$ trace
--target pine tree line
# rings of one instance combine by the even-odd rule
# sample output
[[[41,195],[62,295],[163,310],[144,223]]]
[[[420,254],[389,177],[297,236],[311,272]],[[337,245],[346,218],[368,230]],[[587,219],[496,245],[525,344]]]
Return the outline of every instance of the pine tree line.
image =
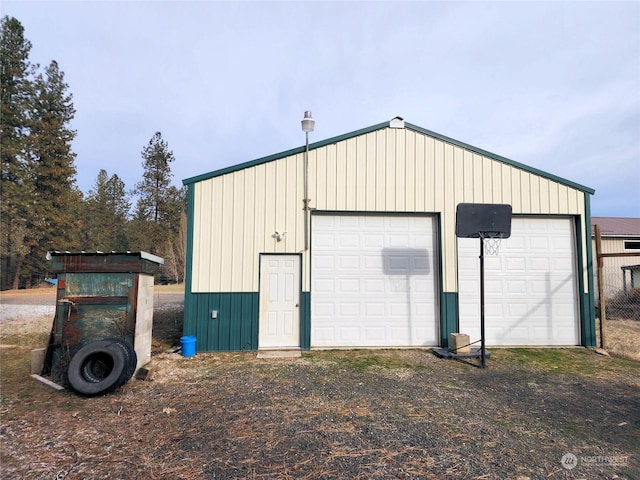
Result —
[[[170,185],[172,175],[170,165],[176,159],[160,132],[156,132],[141,153],[144,173],[142,179],[128,192],[124,183],[116,174],[109,175],[104,169],[98,173],[94,187],[85,197],[76,184],[75,154],[70,147],[77,133],[69,126],[75,115],[72,96],[64,79],[64,73],[54,60],[44,69],[28,60],[32,44],[24,37],[24,28],[17,19],[5,16],[0,22],[0,79],[1,83],[0,138],[0,289],[31,288],[48,276],[49,265],[46,259],[47,251],[144,251],[166,257],[166,274],[177,281],[182,281],[184,267],[185,191]],[[137,198],[133,213],[131,200]]]

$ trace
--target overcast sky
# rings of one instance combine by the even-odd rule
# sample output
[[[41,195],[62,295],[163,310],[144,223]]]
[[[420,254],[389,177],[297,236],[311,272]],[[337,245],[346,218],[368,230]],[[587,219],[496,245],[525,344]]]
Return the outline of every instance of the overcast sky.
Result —
[[[319,141],[402,116],[408,122],[595,189],[591,213],[596,216],[640,216],[640,2],[241,2],[187,1],[19,2],[2,0],[1,14],[15,17],[24,25],[26,38],[33,43],[30,60],[43,66],[55,59],[64,72],[77,112],[72,126],[78,133],[73,145],[80,190],[91,190],[101,167],[122,178],[131,189],[142,175],[141,150],[159,130],[176,156],[172,169],[176,186],[183,179],[304,145],[300,122],[305,110],[311,110],[317,125],[309,141]]]

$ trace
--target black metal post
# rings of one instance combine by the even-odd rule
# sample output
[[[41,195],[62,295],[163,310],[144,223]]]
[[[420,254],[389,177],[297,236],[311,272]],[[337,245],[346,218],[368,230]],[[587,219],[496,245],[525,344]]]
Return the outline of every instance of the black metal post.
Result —
[[[484,289],[484,240],[482,236],[480,236],[480,301],[481,345],[481,359],[480,368],[485,368],[485,312]]]

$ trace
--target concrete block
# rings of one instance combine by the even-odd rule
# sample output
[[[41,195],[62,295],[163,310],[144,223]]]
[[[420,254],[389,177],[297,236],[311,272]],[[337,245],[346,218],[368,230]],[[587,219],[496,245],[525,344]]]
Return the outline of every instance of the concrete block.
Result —
[[[31,351],[31,374],[35,374],[40,375],[42,372],[45,357],[46,353],[46,348],[39,348]]]
[[[456,333],[452,333],[450,336],[450,349],[453,353],[460,354],[467,354],[471,353],[470,338],[468,334]]]

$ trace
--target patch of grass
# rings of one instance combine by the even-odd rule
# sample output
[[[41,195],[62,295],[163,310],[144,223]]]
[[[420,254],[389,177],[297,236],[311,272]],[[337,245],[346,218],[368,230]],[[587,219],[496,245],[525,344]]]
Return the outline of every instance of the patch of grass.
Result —
[[[568,348],[511,348],[497,351],[502,362],[516,362],[520,364],[525,364],[549,374],[580,375],[591,375],[601,372],[618,372],[628,370],[640,372],[640,363],[629,359],[608,357],[597,355],[592,349]]]
[[[49,339],[50,333],[45,331],[46,332],[37,332],[21,335],[9,334],[0,336],[0,344],[13,345],[23,347],[42,348],[47,346]]]
[[[184,283],[179,283],[181,284],[154,285],[154,293],[184,293],[185,286]]]
[[[45,296],[50,295],[55,297],[56,291],[56,287],[52,285],[46,284],[48,285],[36,288],[28,289],[12,290],[8,290],[0,291],[0,300],[7,297],[12,296],[34,296],[32,295]]]
[[[587,350],[575,349],[527,348],[515,348],[508,350],[512,360],[527,364],[547,371],[568,374],[576,373],[579,371],[590,374],[596,371],[592,365],[585,361],[588,354]]]
[[[628,358],[635,360],[640,361],[640,320],[612,320],[607,322],[606,335],[606,349],[611,354]]]
[[[321,360],[334,362],[339,365],[347,367],[358,372],[362,372],[371,369],[402,369],[420,370],[426,368],[424,365],[408,362],[399,355],[398,351],[384,350],[380,351],[374,350],[353,350],[349,351],[339,350],[329,350],[303,354],[303,358],[312,361]]]

